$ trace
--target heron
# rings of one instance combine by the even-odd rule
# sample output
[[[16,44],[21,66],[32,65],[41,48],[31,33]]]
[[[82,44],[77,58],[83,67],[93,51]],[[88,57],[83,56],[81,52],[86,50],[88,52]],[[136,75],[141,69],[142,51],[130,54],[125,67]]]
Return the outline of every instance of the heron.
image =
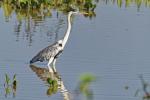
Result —
[[[44,61],[48,61],[48,68],[50,72],[56,72],[56,70],[55,66],[56,60],[58,57],[62,52],[63,51],[67,41],[69,37],[69,35],[71,31],[71,17],[73,14],[77,14],[80,12],[78,11],[70,11],[68,14],[67,20],[68,24],[67,26],[67,30],[63,38],[48,46],[42,50],[35,56],[30,60],[30,64],[31,64],[38,61],[42,62]]]

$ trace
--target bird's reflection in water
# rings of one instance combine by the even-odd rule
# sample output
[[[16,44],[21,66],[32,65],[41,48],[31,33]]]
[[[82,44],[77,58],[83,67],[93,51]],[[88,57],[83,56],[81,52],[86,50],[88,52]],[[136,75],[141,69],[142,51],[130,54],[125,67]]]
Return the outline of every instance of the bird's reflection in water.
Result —
[[[30,69],[31,68],[33,72],[35,72],[38,77],[45,82],[46,82],[46,83],[48,87],[47,92],[46,92],[48,96],[49,96],[58,92],[60,92],[62,95],[64,99],[65,100],[71,100],[71,97],[68,91],[65,87],[63,82],[59,74],[57,73],[59,72],[56,72],[52,73],[54,72],[49,72],[49,70],[45,68],[41,68],[34,65],[30,65]]]

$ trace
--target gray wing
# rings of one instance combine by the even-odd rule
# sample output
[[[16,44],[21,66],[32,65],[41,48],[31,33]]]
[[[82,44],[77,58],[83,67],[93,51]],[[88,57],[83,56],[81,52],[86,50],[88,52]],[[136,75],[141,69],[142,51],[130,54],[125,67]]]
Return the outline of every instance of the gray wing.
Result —
[[[47,61],[52,57],[58,56],[56,55],[60,53],[59,52],[60,50],[58,48],[59,46],[57,42],[47,47],[42,50],[34,57],[32,59],[30,62],[31,63],[37,62],[38,61],[42,61],[40,62],[44,61]]]

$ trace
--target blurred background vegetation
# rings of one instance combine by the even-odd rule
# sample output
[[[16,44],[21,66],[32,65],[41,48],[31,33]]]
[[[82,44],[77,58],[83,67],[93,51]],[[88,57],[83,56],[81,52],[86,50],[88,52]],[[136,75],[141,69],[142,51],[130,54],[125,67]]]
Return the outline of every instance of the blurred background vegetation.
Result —
[[[56,10],[65,13],[73,9],[76,9],[80,11],[88,12],[89,14],[84,15],[86,16],[90,16],[88,17],[95,16],[95,15],[94,11],[99,1],[100,5],[101,3],[110,4],[108,3],[117,4],[118,7],[122,7],[123,6],[128,7],[134,4],[135,5],[139,8],[143,5],[146,7],[150,7],[150,0],[0,0],[0,7],[3,8],[5,17],[9,17],[15,12],[17,16],[17,19],[20,20],[25,17],[33,16],[31,17],[35,18],[42,19],[45,17],[51,16],[52,14],[52,10]]]
[[[9,18],[15,11],[18,20],[20,20],[24,18],[32,17],[34,20],[35,16],[37,19],[44,19],[44,17],[47,17],[52,15],[52,10],[56,10],[65,13],[73,9],[76,9],[80,11],[85,11],[89,13],[89,14],[85,16],[94,16],[94,10],[96,7],[96,3],[99,1],[97,0],[1,0],[0,3],[0,7],[3,8],[4,12],[4,16],[7,18]]]

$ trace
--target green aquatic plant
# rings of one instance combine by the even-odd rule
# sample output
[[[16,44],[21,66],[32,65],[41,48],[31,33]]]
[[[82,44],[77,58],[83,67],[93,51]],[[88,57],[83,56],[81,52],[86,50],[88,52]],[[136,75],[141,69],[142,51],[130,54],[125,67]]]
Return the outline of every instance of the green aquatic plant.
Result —
[[[47,78],[47,83],[51,85],[53,80],[51,78]]]
[[[56,93],[58,90],[58,83],[55,79],[47,78],[47,82],[49,85],[47,91],[47,95],[49,95],[49,96]]]
[[[5,96],[6,98],[8,94],[9,95],[11,93],[10,82],[11,81],[8,75],[9,74],[5,74],[5,81],[4,85],[5,89]]]
[[[78,86],[77,87],[77,91],[85,96],[87,100],[92,100],[93,98],[93,93],[91,89],[90,88],[91,83],[95,81],[96,79],[97,78],[93,75],[88,73],[85,73],[80,76],[80,80]]]
[[[5,84],[8,86],[10,83],[10,79],[8,75],[9,74],[5,74]]]
[[[49,95],[49,96],[53,94],[57,93],[58,89],[58,86],[50,86],[47,90],[47,95]]]
[[[80,77],[80,81],[84,83],[88,83],[92,82],[96,80],[96,77],[93,75],[89,73],[84,73],[86,74],[82,74]]]
[[[13,79],[11,80],[8,74],[5,74],[5,81],[4,85],[5,91],[5,96],[6,98],[9,94],[13,93],[14,98],[16,94],[17,84],[16,75],[17,74],[13,75]]]
[[[11,92],[11,88],[9,87],[5,87],[5,97],[7,97]]]

